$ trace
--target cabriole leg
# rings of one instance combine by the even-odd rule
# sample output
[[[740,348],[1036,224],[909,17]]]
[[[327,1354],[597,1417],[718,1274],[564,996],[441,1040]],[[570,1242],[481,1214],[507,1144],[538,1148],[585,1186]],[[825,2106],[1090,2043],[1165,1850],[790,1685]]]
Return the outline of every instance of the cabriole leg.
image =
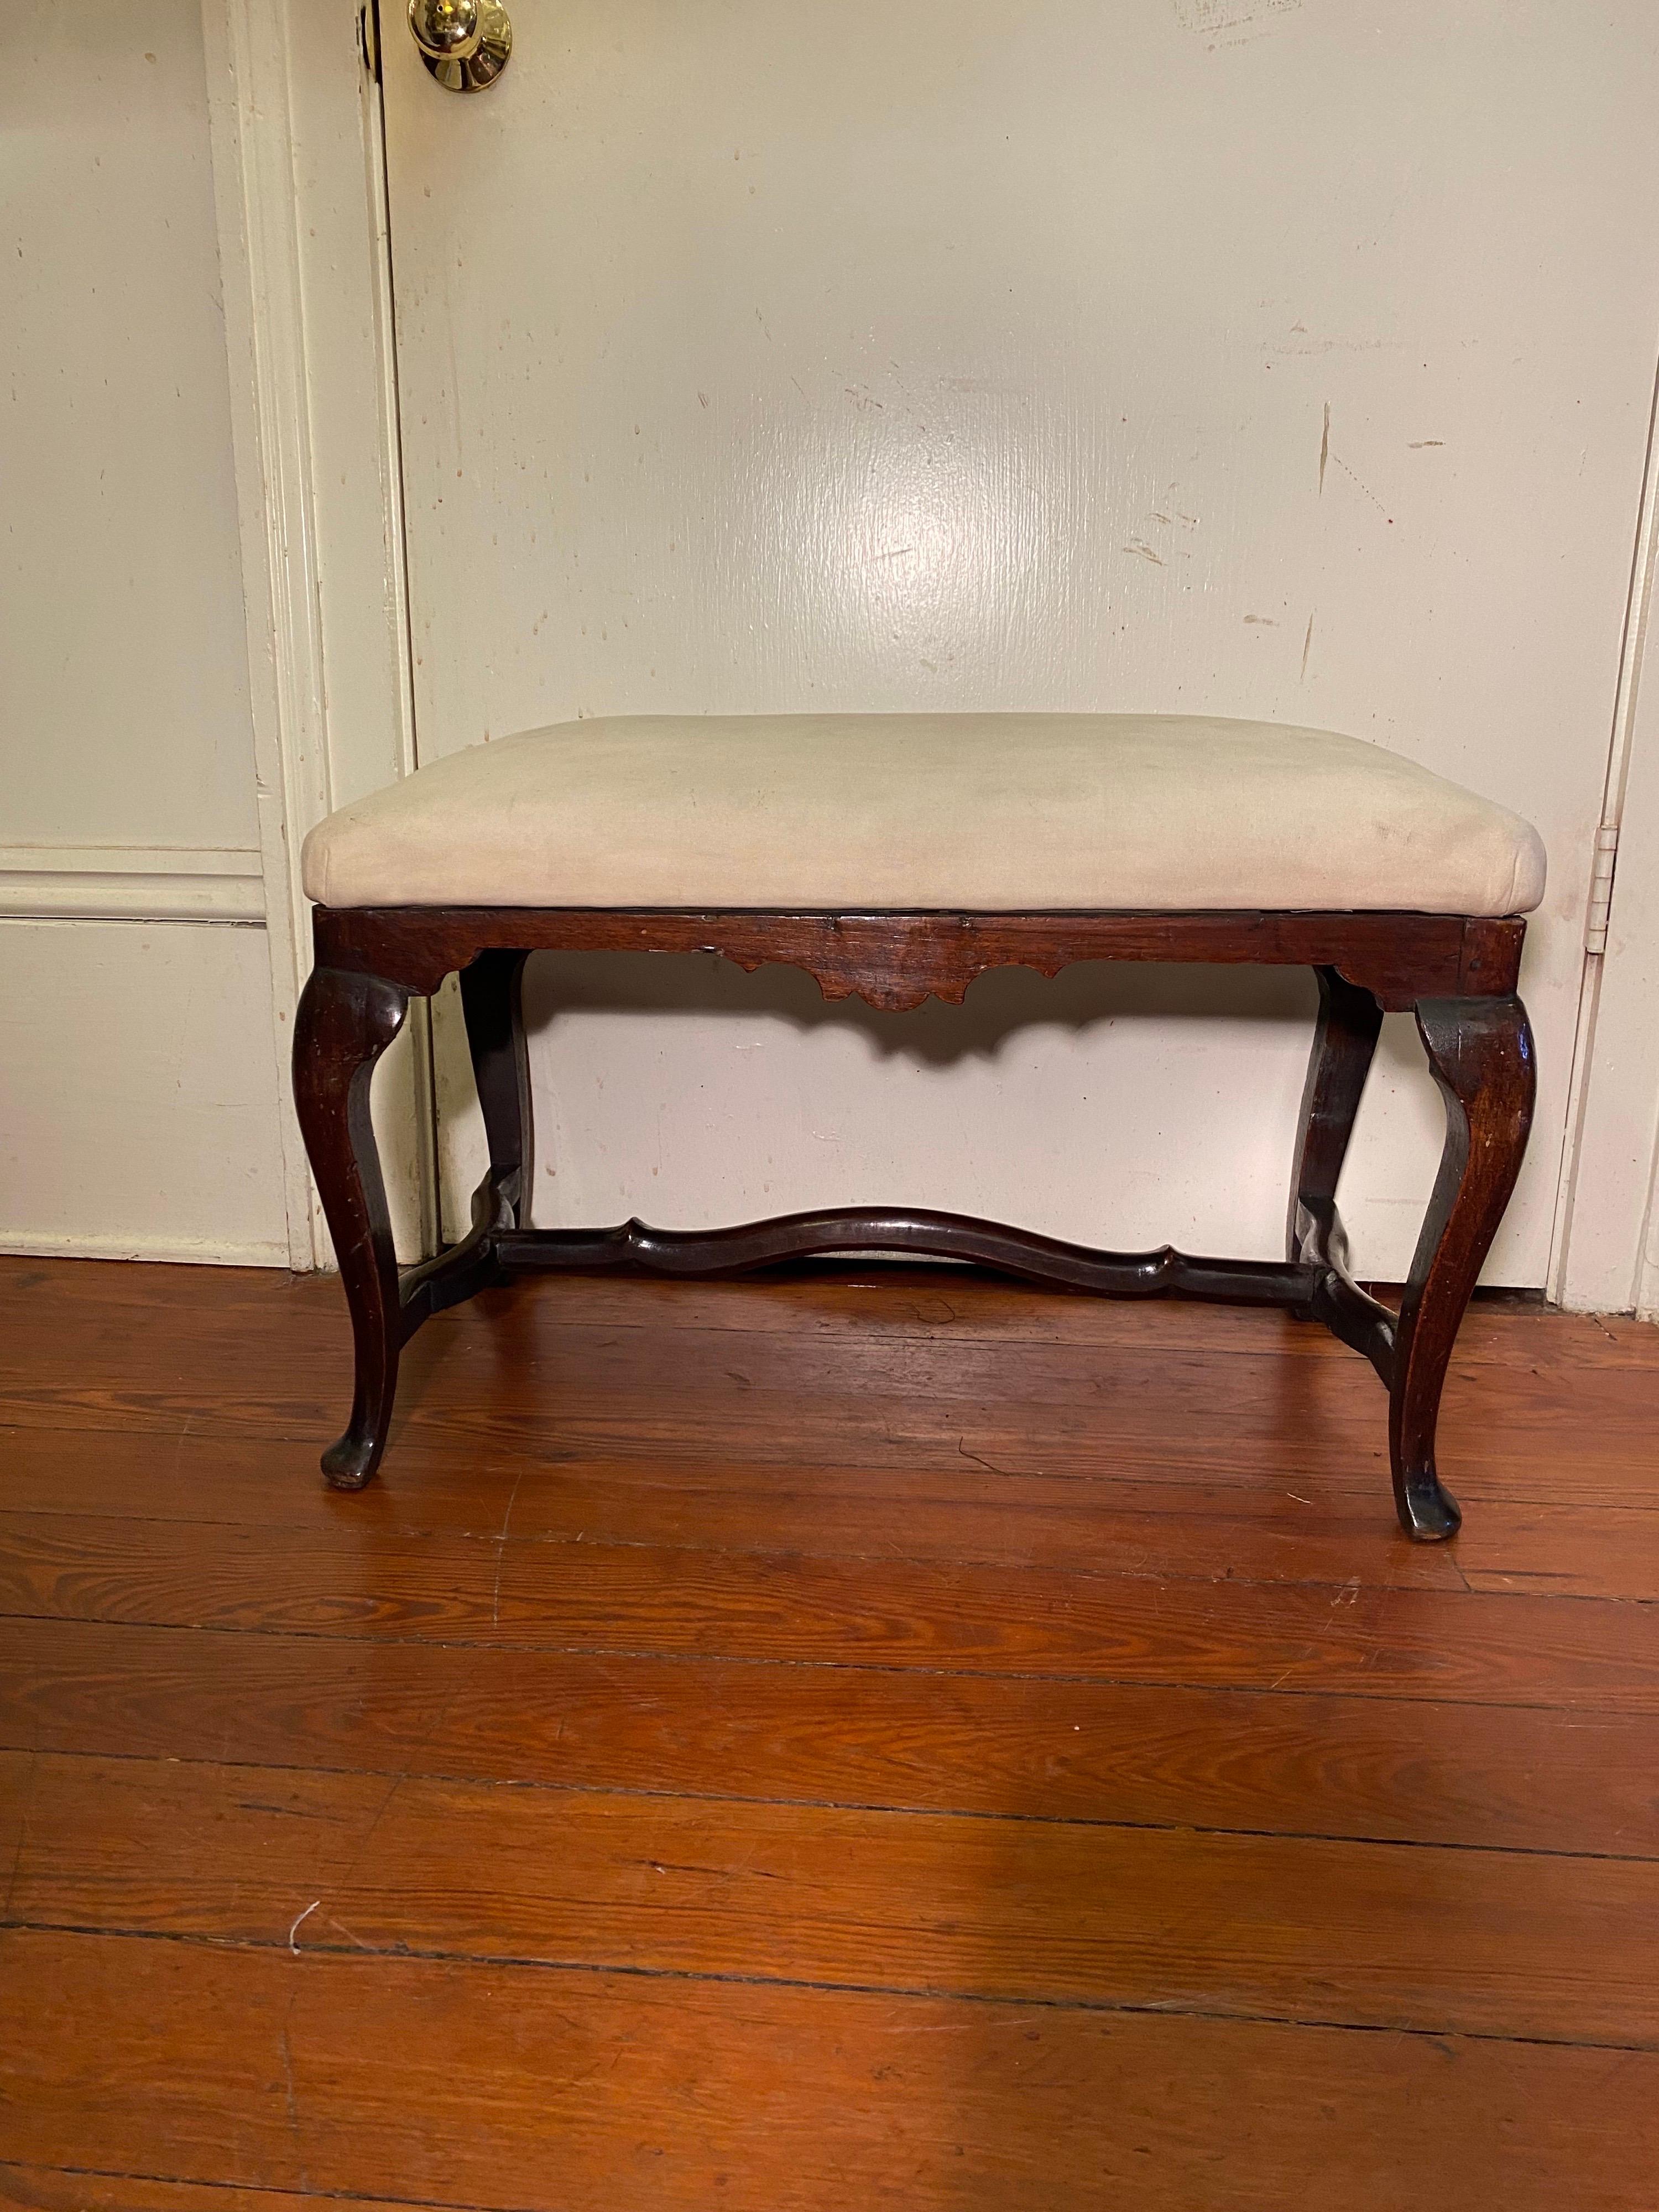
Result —
[[[310,976],[297,1009],[293,1066],[295,1103],[300,1126],[337,1257],[353,1327],[356,1380],[350,1419],[345,1432],[322,1456],[322,1470],[335,1486],[356,1490],[370,1480],[384,1451],[394,1396],[402,1334],[397,1267],[383,1181],[370,1115],[369,1092],[373,1067],[400,1030],[407,1012],[408,991],[382,977],[319,967]]]
[[[1336,1206],[1336,1191],[1381,1027],[1382,1008],[1371,993],[1346,981],[1334,967],[1319,968],[1320,1012],[1304,1097],[1300,1133],[1287,1228],[1287,1255],[1291,1263],[1313,1269],[1311,1285],[1298,1313],[1318,1321],[1371,1362],[1386,1386],[1393,1378],[1395,1316],[1353,1283],[1345,1231]]]
[[[1371,993],[1347,981],[1334,967],[1317,968],[1320,1009],[1304,1097],[1297,1161],[1291,1184],[1286,1251],[1290,1261],[1326,1257],[1327,1240],[1335,1232],[1335,1193],[1380,1030],[1382,1011]],[[1310,1240],[1318,1238],[1318,1252],[1309,1249]]]
[[[495,1200],[495,1228],[528,1228],[532,1182],[532,1135],[528,1065],[521,1011],[522,975],[527,954],[514,950],[492,950],[483,952],[460,973],[459,985],[473,1069],[489,1147],[491,1185]]]
[[[1455,1335],[1520,1169],[1532,1116],[1535,1087],[1534,1047],[1525,1009],[1518,996],[1424,1000],[1416,1007],[1417,1023],[1447,1109],[1444,1152],[1400,1314],[1390,1408],[1390,1446],[1395,1497],[1401,1525],[1414,1538],[1434,1541],[1455,1534],[1462,1519],[1458,1506],[1437,1478],[1434,1446],[1441,1393]]]

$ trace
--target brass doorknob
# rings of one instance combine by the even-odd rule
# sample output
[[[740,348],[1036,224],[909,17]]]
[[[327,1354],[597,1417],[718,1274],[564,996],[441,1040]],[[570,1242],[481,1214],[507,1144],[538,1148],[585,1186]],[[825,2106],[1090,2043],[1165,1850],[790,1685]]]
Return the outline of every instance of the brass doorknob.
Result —
[[[453,91],[470,93],[485,88],[502,73],[511,52],[512,30],[507,10],[495,0],[409,0],[408,18],[411,33],[427,68],[439,83]]]

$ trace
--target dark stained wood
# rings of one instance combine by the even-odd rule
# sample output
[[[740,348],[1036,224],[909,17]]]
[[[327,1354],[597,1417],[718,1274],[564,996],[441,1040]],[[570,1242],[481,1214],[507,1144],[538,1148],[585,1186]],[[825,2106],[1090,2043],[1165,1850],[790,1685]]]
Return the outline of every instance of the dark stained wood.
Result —
[[[297,1115],[333,1241],[351,1318],[356,1351],[355,1392],[348,1428],[322,1456],[325,1474],[340,1487],[360,1487],[373,1474],[384,1449],[396,1386],[402,1328],[398,1303],[397,1265],[381,1170],[370,1116],[369,1086],[374,1065],[400,1030],[407,1012],[408,993],[384,979],[319,965],[313,969],[296,1011],[292,1072]]]
[[[607,1230],[532,1230],[503,1233],[495,1240],[499,1261],[505,1270],[567,1268],[586,1273],[629,1266],[678,1277],[742,1274],[790,1260],[845,1253],[902,1252],[972,1262],[1025,1280],[1121,1297],[1187,1294],[1210,1298],[1306,1307],[1314,1286],[1313,1270],[1302,1264],[1202,1258],[1182,1254],[1169,1246],[1136,1255],[1101,1251],[1007,1225],[925,1209],[845,1208],[802,1213],[719,1230],[663,1231],[635,1221]]]
[[[524,953],[491,951],[481,954],[458,980],[489,1157],[489,1165],[472,1196],[469,1231],[456,1244],[426,1262],[404,1269],[397,1285],[402,1342],[434,1315],[501,1284],[500,1240],[525,1224],[525,1199],[533,1180],[532,1131],[527,1056],[520,1008]],[[356,1480],[336,1486],[355,1489],[362,1486]]]
[[[473,1193],[469,1230],[460,1240],[431,1260],[402,1269],[396,1287],[396,1309],[392,1322],[404,1345],[421,1327],[436,1315],[475,1297],[480,1291],[499,1287],[503,1279],[497,1252],[498,1223],[512,1204],[500,1194],[493,1175],[486,1176]],[[335,1487],[356,1492],[368,1479],[338,1481],[325,1468]],[[380,1449],[391,1423],[392,1407],[386,1406]]]
[[[1319,968],[1320,1005],[1301,1112],[1298,1148],[1291,1178],[1286,1245],[1288,1260],[1313,1269],[1314,1279],[1304,1313],[1323,1322],[1337,1338],[1367,1358],[1386,1385],[1393,1380],[1395,1322],[1392,1311],[1359,1289],[1352,1277],[1345,1232],[1336,1206],[1336,1190],[1380,1031],[1383,1010],[1371,994],[1348,982],[1335,968]]]
[[[1292,1171],[1285,1253],[1292,1262],[1303,1260],[1315,1208],[1334,1208],[1339,1182],[1382,1024],[1382,1010],[1371,994],[1348,982],[1334,966],[1318,968],[1319,1010],[1301,1110],[1297,1153]]]
[[[1413,1536],[1432,1541],[1456,1533],[1462,1514],[1437,1475],[1435,1443],[1442,1389],[1458,1327],[1519,1173],[1532,1119],[1536,1081],[1534,1048],[1528,1017],[1518,996],[1482,1000],[1423,999],[1417,1006],[1417,1021],[1446,1110],[1447,1131],[1443,1158],[1399,1316],[1390,1396],[1390,1454],[1400,1522]]]
[[[501,1228],[527,1227],[526,1196],[533,1184],[532,1128],[529,1069],[522,1014],[522,979],[526,956],[523,951],[494,950],[486,951],[459,974],[459,987],[472,1066],[489,1151],[490,1182],[501,1203]]]
[[[10,1881],[9,1917],[28,1926],[94,1927],[304,1949],[403,1952],[1024,2001],[1178,2008],[1207,2015],[1659,2047],[1659,1859],[1602,1859],[926,1814],[377,1777],[276,1772],[256,1766],[0,1754],[0,1796],[27,1807]]]
[[[1390,1461],[1401,1528],[1423,1542],[1454,1535],[1462,1516],[1434,1472],[1434,1431],[1450,1346],[1520,1164],[1531,1115],[1505,1109],[1521,1063],[1530,1085],[1532,1042],[1516,986],[1525,921],[1411,914],[1006,915],[615,912],[603,909],[315,909],[316,966],[295,1030],[301,1119],[343,1268],[356,1346],[356,1389],[349,1430],[324,1455],[324,1474],[339,1488],[360,1489],[375,1471],[388,1442],[400,1346],[428,1318],[524,1269],[634,1267],[679,1276],[735,1274],[832,1254],[901,1252],[971,1263],[1066,1289],[1129,1297],[1180,1293],[1285,1305],[1318,1320],[1367,1358],[1390,1390]],[[751,969],[770,960],[805,968],[830,1000],[857,994],[878,1009],[912,1008],[930,995],[959,1002],[974,978],[996,965],[1026,964],[1050,976],[1080,958],[1293,963],[1317,967],[1322,1002],[1291,1188],[1288,1259],[1283,1263],[1194,1258],[1168,1248],[1137,1255],[1103,1252],[1006,1225],[935,1212],[860,1208],[787,1216],[720,1231],[659,1231],[635,1221],[602,1231],[536,1231],[525,1220],[532,1141],[530,1089],[520,1001],[525,957],[531,949],[719,953]],[[460,1243],[397,1280],[368,1100],[368,1073],[403,1018],[410,990],[429,992],[458,970],[491,1158]],[[1383,1007],[1414,1007],[1451,1115],[1445,1161],[1401,1322],[1353,1281],[1334,1194]],[[1504,1026],[1525,1045],[1519,1057],[1498,1039]],[[1415,1348],[1407,1361],[1396,1340],[1404,1328]]]
[[[1499,994],[1516,989],[1525,921],[1425,914],[1266,912],[980,914],[400,908],[336,909],[315,908],[313,921],[320,963],[392,978],[424,995],[485,951],[535,950],[716,953],[750,970],[774,963],[805,969],[830,1000],[855,995],[885,1011],[912,1009],[931,996],[957,1004],[976,976],[996,966],[1027,966],[1051,977],[1069,963],[1088,959],[1333,966],[1394,1011],[1409,1011],[1420,995]]]

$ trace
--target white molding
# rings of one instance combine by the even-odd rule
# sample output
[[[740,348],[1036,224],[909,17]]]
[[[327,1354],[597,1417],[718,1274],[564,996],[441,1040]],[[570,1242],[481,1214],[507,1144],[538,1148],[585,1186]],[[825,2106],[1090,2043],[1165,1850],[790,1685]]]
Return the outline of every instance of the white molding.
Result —
[[[265,908],[261,854],[258,849],[112,847],[0,847],[0,918],[122,920],[264,925]]]
[[[1654,645],[1653,600],[1659,565],[1659,389],[1656,384],[1641,496],[1601,821],[1619,830],[1605,951],[1587,954],[1564,1148],[1550,1280],[1551,1294],[1571,1309],[1617,1311],[1659,1309],[1659,1274],[1654,1249],[1656,1171],[1659,1171],[1659,647]]]
[[[324,641],[329,676],[329,750],[335,801],[340,804],[412,771],[416,765],[412,647],[408,614],[401,449],[382,103],[380,84],[363,64],[357,14],[334,0],[262,0],[287,9],[293,62],[290,86],[301,212],[301,250],[312,358],[312,422]],[[419,999],[412,1004],[402,1057],[385,1075],[377,1120],[400,1256],[433,1254],[438,1240],[436,1152],[428,1009]]]
[[[318,1264],[318,1212],[285,1076],[295,1008],[308,962],[308,921],[298,872],[300,835],[330,809],[323,664],[314,556],[310,428],[284,10],[267,0],[202,0],[228,370],[265,906],[275,1027],[289,1262],[299,1268]]]
[[[1637,1289],[1637,1312],[1639,1318],[1659,1324],[1659,1161],[1656,1161],[1656,1176],[1644,1243],[1644,1257]]]
[[[0,1254],[10,1255],[277,1267],[285,1269],[290,1262],[284,1244],[249,1240],[216,1243],[204,1240],[150,1235],[129,1236],[114,1233],[64,1234],[57,1232],[0,1229]]]
[[[378,92],[362,66],[356,9],[337,0],[202,0],[228,360],[264,884],[291,1264],[303,1268],[332,1262],[293,1110],[287,1073],[297,998],[310,965],[310,909],[299,878],[299,850],[306,831],[336,804],[382,786],[415,764],[390,274]],[[377,1114],[400,1254],[434,1249],[435,1208],[427,1025],[422,1012],[410,1018],[411,1046],[382,1082]]]

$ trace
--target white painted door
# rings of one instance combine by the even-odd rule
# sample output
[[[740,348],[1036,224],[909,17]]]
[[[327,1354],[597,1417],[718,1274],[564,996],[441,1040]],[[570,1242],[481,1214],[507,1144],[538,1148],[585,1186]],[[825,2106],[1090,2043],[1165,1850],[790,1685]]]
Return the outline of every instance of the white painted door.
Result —
[[[269,962],[200,0],[160,0],[127,10],[40,0],[0,78],[0,1249],[285,1263],[311,1249],[290,1245]]]
[[[505,77],[472,98],[437,87],[389,9],[383,64],[420,757],[566,716],[648,710],[1128,708],[1286,718],[1372,737],[1520,810],[1540,826],[1553,872],[1525,970],[1543,1073],[1539,1126],[1490,1278],[1543,1283],[1561,1155],[1589,854],[1602,789],[1659,331],[1659,20],[1645,0],[1571,9],[1542,0],[510,0],[516,43]],[[987,978],[963,1009],[894,1018],[823,1006],[799,976],[617,959],[598,971],[544,961],[531,991],[541,1148],[536,1218],[700,1223],[817,1203],[912,1200],[1004,1216],[1091,1242],[1275,1254],[1312,990],[1296,975],[1092,969]],[[1439,1109],[1409,1025],[1391,1021],[1344,1196],[1363,1273],[1403,1273],[1438,1149]],[[441,1069],[450,1214],[477,1170],[464,1078]]]

